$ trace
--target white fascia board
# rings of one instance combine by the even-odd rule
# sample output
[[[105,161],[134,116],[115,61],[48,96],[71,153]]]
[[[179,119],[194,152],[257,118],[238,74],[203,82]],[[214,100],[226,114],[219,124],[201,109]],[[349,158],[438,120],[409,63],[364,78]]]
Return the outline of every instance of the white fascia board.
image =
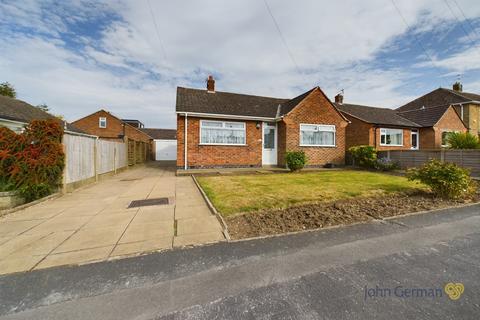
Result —
[[[249,120],[266,121],[278,121],[282,119],[280,118],[259,117],[247,116],[234,115],[218,114],[203,113],[187,112],[176,112],[176,114],[181,115],[189,114],[187,115],[189,116],[206,118],[227,119]]]

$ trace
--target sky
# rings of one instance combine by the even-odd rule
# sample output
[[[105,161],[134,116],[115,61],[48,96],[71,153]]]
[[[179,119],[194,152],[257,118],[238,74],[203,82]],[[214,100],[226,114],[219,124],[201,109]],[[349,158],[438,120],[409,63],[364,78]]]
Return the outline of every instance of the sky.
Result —
[[[70,122],[103,108],[122,118],[138,119],[148,127],[175,128],[175,99],[177,86],[205,88],[207,75],[212,74],[216,80],[216,90],[284,98],[292,98],[318,85],[332,99],[340,90],[344,90],[344,102],[394,108],[439,87],[449,87],[460,78],[465,92],[480,92],[480,2],[473,0],[369,0],[362,1],[212,0],[150,0],[68,1],[0,0],[0,82],[8,81],[15,86],[18,98],[34,105],[47,104],[53,114],[64,116]]]

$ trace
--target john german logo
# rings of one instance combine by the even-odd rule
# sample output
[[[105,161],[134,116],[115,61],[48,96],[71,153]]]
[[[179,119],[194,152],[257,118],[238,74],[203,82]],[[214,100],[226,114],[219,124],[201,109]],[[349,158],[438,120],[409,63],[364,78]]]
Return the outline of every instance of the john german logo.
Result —
[[[378,298],[386,298],[391,297],[404,298],[428,298],[433,299],[438,298],[442,298],[446,295],[450,299],[454,301],[459,299],[464,292],[464,287],[463,283],[448,282],[444,287],[406,287],[401,285],[394,287],[381,287],[377,285],[374,287],[364,287],[364,300]]]
[[[460,298],[464,291],[464,285],[461,283],[455,283],[449,282],[451,283],[447,283],[444,288],[445,292],[451,300],[457,300]]]

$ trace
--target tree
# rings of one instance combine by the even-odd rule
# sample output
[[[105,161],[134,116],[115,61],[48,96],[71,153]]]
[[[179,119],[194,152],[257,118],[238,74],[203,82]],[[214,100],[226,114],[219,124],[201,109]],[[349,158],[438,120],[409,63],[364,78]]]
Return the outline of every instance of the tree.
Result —
[[[48,112],[49,110],[49,106],[47,104],[43,103],[44,104],[37,105],[37,108],[41,109],[43,111]]]
[[[0,83],[0,95],[7,96],[12,98],[16,98],[16,91],[14,87],[9,83],[7,82],[2,82],[4,83]]]

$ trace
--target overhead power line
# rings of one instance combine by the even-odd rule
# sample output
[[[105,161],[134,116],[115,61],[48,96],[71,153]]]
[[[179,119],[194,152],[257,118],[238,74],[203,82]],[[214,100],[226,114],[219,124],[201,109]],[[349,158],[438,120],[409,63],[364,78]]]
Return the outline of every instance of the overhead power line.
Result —
[[[448,8],[457,22],[460,26],[462,30],[465,34],[469,41],[471,42],[472,46],[473,49],[477,50],[477,48],[475,44],[475,41],[470,37],[470,33],[465,29],[462,23],[455,13],[454,12],[447,0],[444,0],[445,3]]]
[[[436,69],[435,61],[434,60],[430,54],[428,52],[424,46],[415,33],[412,33],[414,37],[415,40],[423,51],[432,64],[432,66]],[[407,21],[403,15],[401,11],[397,5],[394,0],[390,0],[396,10],[406,26],[407,26],[408,29],[412,29]]]
[[[285,39],[277,22],[268,4],[267,0],[264,0],[264,3],[269,14],[281,39],[293,64],[295,67],[297,72],[301,75],[300,69],[288,45]]]
[[[453,1],[458,9],[461,13],[463,17],[473,32],[480,38],[480,34],[478,33],[476,28],[474,28],[470,21],[471,20],[467,18],[464,12],[456,0],[453,0]]]
[[[157,37],[159,41],[162,52],[163,57],[166,62],[167,58],[167,57],[165,49],[161,38],[155,16],[154,14],[149,0],[147,0],[147,2],[151,16],[153,21],[154,27]]]

